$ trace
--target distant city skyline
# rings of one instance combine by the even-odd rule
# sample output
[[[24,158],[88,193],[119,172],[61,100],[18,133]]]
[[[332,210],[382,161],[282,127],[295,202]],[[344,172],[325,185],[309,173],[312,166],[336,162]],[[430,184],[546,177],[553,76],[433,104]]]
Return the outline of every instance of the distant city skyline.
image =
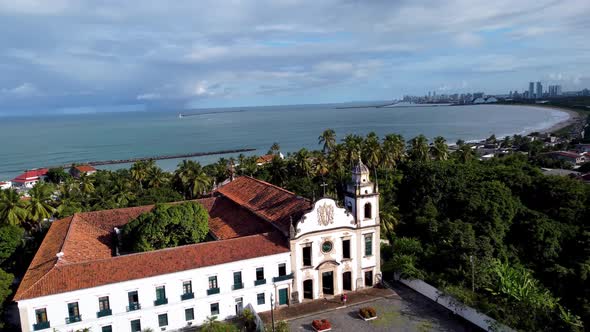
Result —
[[[268,1],[246,2],[214,1],[185,2],[141,1],[110,2],[61,0],[0,1],[1,33],[4,39],[0,49],[0,116],[52,110],[62,114],[117,110],[229,107],[387,100],[434,91],[437,95],[481,91],[494,94],[517,90],[523,93],[529,81],[541,82],[543,86],[560,85],[563,91],[580,90],[590,85],[590,46],[587,42],[587,18],[590,14],[590,2],[574,0],[556,2],[549,0],[508,1],[456,0],[414,2],[298,1]]]

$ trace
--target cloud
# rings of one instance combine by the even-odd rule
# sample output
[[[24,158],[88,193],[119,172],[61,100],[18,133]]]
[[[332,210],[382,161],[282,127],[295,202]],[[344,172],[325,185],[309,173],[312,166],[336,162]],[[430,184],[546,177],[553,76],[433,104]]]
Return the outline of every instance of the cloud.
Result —
[[[0,89],[0,96],[4,95],[8,97],[29,97],[34,96],[40,94],[38,89],[31,83],[26,82],[12,88],[8,88]]]
[[[449,89],[482,89],[492,94],[548,77],[552,73],[563,73],[569,77],[563,80],[564,89],[582,87],[590,70],[590,46],[587,42],[589,29],[590,1],[584,0],[496,0],[428,0],[418,3],[412,1],[290,0],[233,1],[205,0],[199,2],[58,0],[53,1],[27,0],[16,1],[0,0],[2,45],[0,49],[0,88],[0,95],[8,108],[29,107],[74,107],[95,104],[155,104],[168,101],[207,100],[209,105],[222,104],[230,98],[237,103],[267,103],[271,94],[282,103],[326,102],[329,89],[330,100],[388,99],[403,93],[421,94],[443,87]],[[16,98],[15,89],[29,98]],[[458,82],[470,82],[465,88]]]

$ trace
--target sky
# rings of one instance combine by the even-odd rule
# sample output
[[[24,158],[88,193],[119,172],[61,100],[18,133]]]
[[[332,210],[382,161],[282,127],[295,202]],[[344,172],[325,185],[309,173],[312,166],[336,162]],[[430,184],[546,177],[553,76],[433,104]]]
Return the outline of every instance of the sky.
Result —
[[[524,91],[530,81],[562,85],[564,90],[579,90],[590,86],[590,0],[426,0],[366,0],[178,1],[0,0],[0,116],[40,112],[76,113],[124,110],[226,107],[320,103],[396,99],[406,94],[423,95],[430,91],[440,93],[484,91],[488,93],[507,93],[511,90]]]

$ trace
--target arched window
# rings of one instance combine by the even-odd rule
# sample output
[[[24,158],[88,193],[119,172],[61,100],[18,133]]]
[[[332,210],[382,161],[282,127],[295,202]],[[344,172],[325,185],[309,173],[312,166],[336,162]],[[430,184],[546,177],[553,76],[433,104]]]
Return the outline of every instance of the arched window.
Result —
[[[370,203],[366,203],[364,207],[364,218],[367,219],[371,219],[372,217],[372,208]]]

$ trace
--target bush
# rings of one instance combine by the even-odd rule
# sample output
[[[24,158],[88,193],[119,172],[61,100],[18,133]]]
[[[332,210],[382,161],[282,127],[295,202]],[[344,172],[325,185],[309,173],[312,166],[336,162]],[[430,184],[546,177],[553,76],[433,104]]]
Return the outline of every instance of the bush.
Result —
[[[209,231],[208,221],[209,217],[207,211],[201,204],[194,202],[186,202],[179,204],[156,204],[155,208],[151,211],[141,215],[124,226],[122,230],[123,237],[128,248],[124,248],[136,252],[141,252],[161,249],[202,242],[206,237]]]
[[[366,319],[370,318],[375,317],[377,316],[376,309],[372,307],[364,307],[359,310],[359,314],[362,315],[360,316]]]
[[[317,331],[322,330],[331,329],[331,324],[328,320],[322,319],[320,320],[314,320],[312,321],[312,325]]]

